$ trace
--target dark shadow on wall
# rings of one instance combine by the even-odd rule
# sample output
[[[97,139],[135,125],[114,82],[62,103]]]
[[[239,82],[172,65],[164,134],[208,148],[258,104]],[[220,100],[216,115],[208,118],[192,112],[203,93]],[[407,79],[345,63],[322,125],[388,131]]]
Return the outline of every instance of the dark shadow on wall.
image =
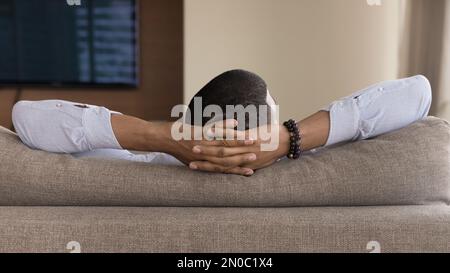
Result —
[[[418,74],[424,75],[429,79],[433,89],[433,103],[430,114],[435,115],[440,102],[440,85],[443,49],[444,37],[446,14],[446,6],[449,2],[445,0],[408,0],[406,3],[406,13],[404,35],[402,38],[400,57],[400,76],[405,77]]]

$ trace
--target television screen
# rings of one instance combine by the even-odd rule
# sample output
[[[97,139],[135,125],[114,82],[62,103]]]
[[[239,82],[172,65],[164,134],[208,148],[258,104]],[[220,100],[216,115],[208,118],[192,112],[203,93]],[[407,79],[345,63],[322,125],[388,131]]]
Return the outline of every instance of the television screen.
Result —
[[[20,84],[119,85],[136,86],[138,82],[137,53],[137,34],[136,5],[135,0],[0,0],[0,84]]]

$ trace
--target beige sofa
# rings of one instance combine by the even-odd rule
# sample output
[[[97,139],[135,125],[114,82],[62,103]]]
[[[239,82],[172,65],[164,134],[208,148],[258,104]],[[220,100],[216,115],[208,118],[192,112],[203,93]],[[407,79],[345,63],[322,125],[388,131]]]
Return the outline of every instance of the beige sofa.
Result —
[[[5,129],[0,129],[0,252],[68,252],[67,246],[76,242],[83,252],[368,252],[450,252],[450,125],[445,121],[431,117],[401,130],[374,139],[323,150],[305,156],[297,162],[287,160],[260,171],[250,178],[226,175],[198,173],[180,167],[154,166],[148,164],[119,161],[87,159],[76,159],[69,155],[52,154],[32,150],[23,145],[15,134]]]

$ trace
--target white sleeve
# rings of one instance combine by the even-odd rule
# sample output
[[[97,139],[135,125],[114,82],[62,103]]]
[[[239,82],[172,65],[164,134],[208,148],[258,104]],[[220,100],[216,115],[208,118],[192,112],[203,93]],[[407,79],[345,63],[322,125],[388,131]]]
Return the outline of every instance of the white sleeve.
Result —
[[[103,107],[88,105],[82,105],[72,102],[57,100],[48,100],[46,101],[21,101],[16,104],[13,109],[12,116],[14,126],[17,133],[23,142],[29,147],[55,153],[77,153],[95,150],[96,149],[121,149],[121,148],[113,132],[111,122],[111,111]]]
[[[377,84],[356,93],[333,103],[325,110],[330,112],[331,124],[329,136],[326,146],[337,144],[344,142],[366,139],[375,137],[407,126],[428,116],[432,100],[432,91],[429,81],[423,76],[419,75],[414,77]]]

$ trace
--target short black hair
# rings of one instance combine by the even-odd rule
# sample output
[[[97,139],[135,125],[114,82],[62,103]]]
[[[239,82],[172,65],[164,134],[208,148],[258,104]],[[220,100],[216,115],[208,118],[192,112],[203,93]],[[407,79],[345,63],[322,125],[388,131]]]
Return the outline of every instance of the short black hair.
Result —
[[[257,107],[258,119],[255,125],[258,126],[266,125],[264,124],[260,124],[259,115],[259,106],[263,105],[268,106],[267,101],[267,84],[261,77],[254,73],[247,71],[238,69],[225,72],[212,80],[197,93],[192,99],[188,107],[191,114],[186,116],[186,123],[199,126],[205,126],[211,119],[211,117],[202,117],[202,124],[196,124],[194,117],[194,98],[202,98],[202,107],[203,111],[208,105],[215,105],[219,106],[224,114],[226,113],[226,106],[229,105],[234,106],[241,105],[245,107],[252,105]],[[250,124],[248,115],[246,115],[246,119],[245,130],[252,129]],[[268,111],[267,115],[268,115],[267,119],[263,119],[263,123],[268,123],[270,120],[270,107],[267,107]],[[226,114],[223,118],[221,119],[227,119]],[[239,128],[243,129],[242,124]]]

